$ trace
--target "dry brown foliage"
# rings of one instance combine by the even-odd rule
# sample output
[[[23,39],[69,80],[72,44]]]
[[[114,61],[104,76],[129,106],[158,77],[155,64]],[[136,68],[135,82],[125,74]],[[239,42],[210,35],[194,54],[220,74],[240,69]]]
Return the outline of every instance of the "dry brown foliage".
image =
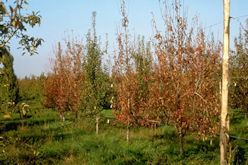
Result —
[[[55,107],[59,111],[62,116],[67,109],[73,112],[77,115],[80,104],[80,95],[83,79],[82,65],[83,61],[83,46],[74,42],[67,42],[66,49],[63,53],[59,42],[56,52],[55,60],[51,62],[51,67],[52,65],[51,71],[48,75],[44,87],[45,95],[45,99],[44,104],[48,107]]]
[[[126,25],[124,28],[124,33],[119,33],[117,38],[118,40],[118,50],[116,54],[115,65],[113,69],[114,86],[116,94],[115,99],[115,107],[117,118],[124,123],[135,125],[143,125],[148,126],[154,123],[166,123],[174,125],[176,128],[183,146],[183,138],[187,132],[196,132],[200,137],[213,136],[218,132],[218,127],[220,103],[219,87],[220,75],[220,62],[221,44],[214,41],[214,39],[208,40],[203,29],[198,25],[196,17],[193,21],[192,27],[189,25],[187,18],[181,9],[180,2],[176,1],[172,6],[172,10],[165,13],[164,17],[165,31],[161,32],[154,26],[156,33],[154,36],[153,47],[149,48],[150,56],[144,56],[144,52],[137,51],[135,42],[131,43]],[[150,59],[149,71],[142,75],[138,67],[135,54],[139,53],[143,59]],[[145,82],[145,88],[141,88],[140,82]],[[123,18],[128,19],[124,11]],[[146,91],[144,95],[140,95],[145,89]]]

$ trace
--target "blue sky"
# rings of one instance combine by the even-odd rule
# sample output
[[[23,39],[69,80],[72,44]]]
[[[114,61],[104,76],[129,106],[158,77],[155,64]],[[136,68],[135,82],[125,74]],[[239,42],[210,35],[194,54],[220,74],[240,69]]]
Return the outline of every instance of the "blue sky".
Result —
[[[91,26],[91,15],[94,10],[98,13],[96,18],[97,22],[97,33],[104,38],[106,33],[108,33],[109,39],[109,44],[114,46],[117,30],[120,26],[120,0],[38,0],[30,0],[29,7],[30,10],[40,11],[42,18],[42,22],[41,26],[29,30],[29,34],[42,37],[45,41],[39,49],[39,54],[32,56],[22,56],[20,51],[16,49],[17,45],[14,40],[11,46],[12,50],[11,51],[15,58],[14,65],[15,71],[18,77],[22,77],[32,75],[38,75],[42,72],[48,71],[49,66],[49,58],[52,58],[55,44],[59,41],[63,41],[67,35],[73,32],[75,36],[83,38]],[[148,39],[152,34],[152,28],[151,21],[152,17],[151,12],[153,12],[155,16],[160,29],[163,29],[161,19],[160,9],[158,0],[127,0],[127,9],[129,17],[130,26],[129,26],[131,33],[145,35]],[[184,5],[188,12],[189,17],[197,15],[202,26],[206,27],[206,31],[213,31],[220,40],[222,39],[223,0],[184,0]],[[244,21],[248,16],[248,0],[231,0],[231,17],[245,16],[232,21],[231,26],[231,33],[233,39],[238,32],[240,22],[244,23]],[[114,48],[111,45],[109,49]]]

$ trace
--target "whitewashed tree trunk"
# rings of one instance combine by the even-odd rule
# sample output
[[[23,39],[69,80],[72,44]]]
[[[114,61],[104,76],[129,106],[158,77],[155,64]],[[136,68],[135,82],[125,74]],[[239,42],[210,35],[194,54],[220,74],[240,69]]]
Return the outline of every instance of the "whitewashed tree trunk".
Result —
[[[129,127],[130,123],[129,122],[129,118],[128,121],[126,132],[126,140],[128,144],[129,142]]]
[[[99,120],[100,118],[97,114],[96,119],[96,133],[98,136],[99,132]]]
[[[126,140],[128,144],[129,142],[129,131],[130,123],[130,119],[128,116],[128,120],[126,132]],[[130,107],[131,109],[130,103],[130,99],[129,98],[131,97],[128,97],[128,109],[130,113]]]
[[[60,118],[64,123],[65,119],[64,114],[61,113],[60,116]]]

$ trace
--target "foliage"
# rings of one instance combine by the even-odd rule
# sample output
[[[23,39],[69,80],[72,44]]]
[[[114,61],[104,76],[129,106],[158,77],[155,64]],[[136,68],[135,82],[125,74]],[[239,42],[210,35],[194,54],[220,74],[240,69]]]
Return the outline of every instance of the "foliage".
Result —
[[[248,97],[247,99],[248,91],[248,71],[247,73],[248,67],[248,19],[246,28],[241,31],[240,30],[240,35],[239,37],[235,39],[235,47],[236,49],[231,59],[231,76],[232,82],[230,85],[230,101],[232,108],[240,108],[244,110],[246,112],[248,112]]]
[[[149,101],[150,93],[149,89],[151,82],[150,78],[152,73],[152,61],[150,43],[145,44],[144,38],[138,40],[137,45],[137,49],[135,46],[136,42],[133,47],[129,45],[125,45],[126,39],[119,33],[118,39],[119,47],[119,51],[116,58],[115,63],[112,74],[114,79],[114,87],[115,91],[114,106],[117,117],[120,121],[127,124],[136,125],[144,125],[148,126],[150,117],[148,117],[146,112],[150,111]]]
[[[82,44],[72,41],[66,43],[67,45],[65,53],[62,51],[60,43],[58,44],[55,61],[52,64],[52,71],[48,75],[44,87],[44,92],[45,98],[44,103],[46,107],[52,107],[57,108],[64,120],[64,112],[68,110],[73,111],[77,117],[80,105],[80,96],[83,79],[82,65],[83,55],[83,48]]]
[[[154,98],[159,98],[164,106],[165,113],[167,113],[169,120],[177,129],[177,131],[182,143],[183,137],[189,131],[196,131],[199,135],[204,136],[214,135],[218,132],[219,100],[219,92],[220,56],[220,45],[213,40],[209,42],[205,39],[205,34],[202,28],[197,28],[197,22],[191,27],[187,24],[187,19],[181,11],[181,7],[180,1],[175,1],[172,7],[172,11],[166,11],[164,19],[166,27],[166,31],[164,35],[157,31],[155,38],[156,43],[155,52],[158,62],[155,68],[156,84],[153,89],[155,94],[160,94]],[[181,153],[183,149],[181,143]]]
[[[175,126],[181,143],[181,152],[183,152],[183,138],[187,133],[192,131],[198,133],[199,137],[214,136],[218,132],[219,110],[220,55],[221,45],[212,39],[208,41],[202,28],[199,27],[197,21],[193,20],[194,26],[189,26],[188,21],[181,9],[180,1],[174,1],[171,7],[165,6],[166,12],[164,15],[165,32],[161,32],[156,28],[156,24],[154,21],[154,28],[156,32],[153,42],[153,48],[148,44],[146,47],[143,40],[138,41],[138,44],[134,42],[130,43],[130,36],[128,32],[128,19],[125,10],[125,6],[122,6],[123,33],[119,33],[117,37],[118,41],[118,49],[112,75],[114,79],[115,99],[115,107],[117,118],[128,125],[150,125],[169,124]]]
[[[5,106],[8,106],[14,104],[16,104],[18,101],[19,94],[18,92],[19,88],[18,87],[16,75],[15,75],[13,67],[13,57],[9,52],[7,49],[2,49],[4,48],[0,49],[0,104],[2,109],[4,105]]]
[[[83,86],[82,99],[82,107],[86,112],[87,114],[94,115],[98,114],[102,110],[104,106],[108,106],[108,102],[110,91],[110,82],[109,75],[103,70],[102,61],[102,56],[104,52],[101,50],[99,42],[96,35],[95,23],[96,14],[97,13],[93,12],[92,19],[92,34],[89,30],[89,32],[87,36],[87,41],[85,53],[85,57],[84,66],[83,66],[85,78],[85,82]]]
[[[137,84],[136,75],[133,67],[132,66],[133,61],[132,54],[132,50],[130,43],[128,28],[128,17],[126,11],[125,1],[122,1],[121,11],[122,21],[122,30],[123,32],[118,33],[117,40],[118,45],[117,52],[115,55],[115,63],[112,72],[112,73],[114,81],[113,87],[114,86],[115,95],[113,104],[114,104],[113,108],[114,107],[118,120],[124,123],[129,127],[129,125],[133,125],[137,124],[137,118],[138,110],[136,110],[134,106],[135,104],[135,99],[137,95]],[[128,132],[127,135],[128,137]]]
[[[33,54],[37,53],[36,50],[38,46],[40,46],[43,40],[39,38],[31,37],[28,35],[26,33],[28,27],[35,27],[35,26],[40,24],[41,20],[41,17],[38,12],[33,12],[30,14],[25,11],[25,9],[28,4],[28,0],[13,0],[11,1],[5,0],[1,1],[0,2],[0,33],[1,37],[0,42],[0,49],[2,49],[8,47],[9,45],[10,40],[15,37],[19,39],[19,43],[23,50],[23,54],[28,53],[32,55]]]
[[[29,100],[35,100],[35,101],[39,100],[41,103],[43,99],[43,88],[44,82],[46,78],[46,77],[43,72],[40,76],[35,76],[27,77],[27,76],[23,78],[18,79],[19,90],[20,100],[26,101]]]

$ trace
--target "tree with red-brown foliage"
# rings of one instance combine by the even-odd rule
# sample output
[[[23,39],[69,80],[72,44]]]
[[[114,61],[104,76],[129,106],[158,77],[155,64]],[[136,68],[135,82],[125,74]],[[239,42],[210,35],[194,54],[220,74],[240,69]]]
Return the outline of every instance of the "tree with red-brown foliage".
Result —
[[[114,107],[118,120],[126,124],[128,128],[132,125],[139,125],[148,126],[155,123],[162,124],[169,124],[175,126],[178,134],[180,146],[180,152],[183,153],[183,140],[186,134],[190,132],[195,132],[200,137],[214,136],[218,132],[219,110],[219,104],[220,58],[221,45],[212,39],[208,41],[204,31],[198,24],[196,20],[192,20],[193,26],[190,26],[187,19],[181,9],[180,1],[175,1],[171,8],[166,7],[168,13],[164,13],[165,32],[159,32],[155,25],[156,34],[153,43],[153,48],[148,47],[146,48],[140,44],[130,42],[130,36],[128,32],[128,20],[125,12],[125,8],[122,6],[123,33],[118,33],[118,49],[113,70],[114,86],[115,92]],[[128,138],[128,129],[127,130],[127,140]]]
[[[245,115],[246,116],[247,116],[248,110],[248,96],[247,98],[248,92],[248,71],[247,73],[248,67],[248,20],[247,18],[246,23],[246,24],[240,31],[239,37],[235,39],[235,50],[234,54],[231,58],[231,62],[230,67],[232,83],[230,83],[230,104],[232,108],[240,108]]]
[[[83,48],[82,44],[73,41],[66,43],[66,49],[64,53],[62,50],[61,45],[59,42],[56,52],[55,60],[51,63],[52,65],[51,71],[48,75],[44,85],[44,93],[45,97],[44,104],[45,106],[50,107],[56,108],[59,112],[62,119],[64,120],[64,111],[71,111],[75,113],[77,119],[80,103],[80,95],[82,86],[83,74],[82,68],[83,58]]]
[[[118,120],[123,123],[127,126],[127,132],[126,137],[128,142],[129,138],[129,127],[134,126],[140,125],[145,126],[149,125],[147,120],[148,118],[146,109],[149,108],[148,102],[149,98],[149,91],[150,79],[152,68],[152,59],[151,46],[150,41],[146,43],[144,37],[138,37],[137,42],[135,39],[131,42],[131,37],[128,30],[128,17],[126,11],[125,1],[123,1],[121,9],[122,19],[122,28],[120,33],[118,33],[117,38],[118,47],[115,56],[115,63],[112,71],[112,75],[114,83],[114,88],[115,94],[113,106],[115,114]]]
[[[154,103],[159,104],[158,101],[161,103],[159,107],[166,115],[166,120],[167,120],[176,127],[180,142],[180,152],[183,153],[183,139],[187,132],[197,132],[198,135],[203,136],[215,135],[218,131],[219,111],[219,98],[220,64],[220,44],[213,42],[215,41],[208,42],[203,29],[198,26],[196,20],[194,26],[189,27],[187,19],[182,12],[180,1],[176,1],[172,6],[172,11],[166,11],[169,13],[165,13],[164,20],[166,27],[165,33],[157,32],[155,36],[155,54],[157,58],[157,61],[155,69],[155,76],[156,82],[153,86],[152,93],[155,95],[150,99],[155,99]]]

